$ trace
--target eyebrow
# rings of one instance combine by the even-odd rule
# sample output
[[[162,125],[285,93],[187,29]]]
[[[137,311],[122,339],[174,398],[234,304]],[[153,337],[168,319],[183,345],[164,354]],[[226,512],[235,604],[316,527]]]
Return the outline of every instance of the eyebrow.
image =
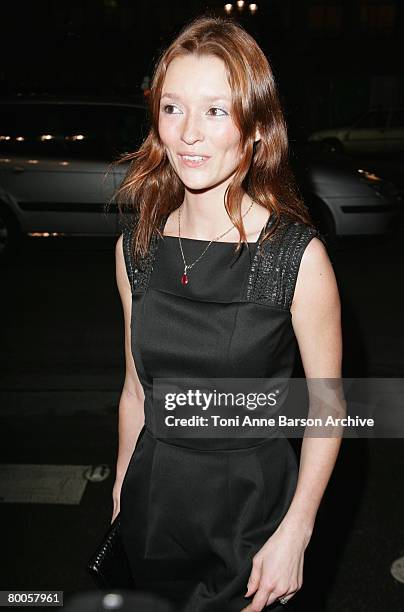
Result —
[[[231,101],[227,96],[207,95],[202,97],[206,100],[211,102],[220,100],[222,101],[226,101],[230,102]],[[174,93],[170,93],[168,92],[163,94],[162,94],[161,98],[167,98],[175,100],[180,100],[180,96]]]

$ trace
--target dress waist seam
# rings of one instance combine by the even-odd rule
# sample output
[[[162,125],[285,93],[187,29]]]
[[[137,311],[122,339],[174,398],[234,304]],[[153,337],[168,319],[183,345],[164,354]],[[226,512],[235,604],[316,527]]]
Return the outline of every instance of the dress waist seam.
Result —
[[[213,449],[205,448],[192,447],[174,443],[156,436],[154,434],[149,428],[145,427],[144,433],[154,440],[155,442],[186,451],[200,453],[236,453],[252,451],[252,450],[260,448],[265,445],[271,443],[273,444],[275,440],[279,439],[280,436],[264,439],[259,443],[244,447],[232,448],[217,448]]]

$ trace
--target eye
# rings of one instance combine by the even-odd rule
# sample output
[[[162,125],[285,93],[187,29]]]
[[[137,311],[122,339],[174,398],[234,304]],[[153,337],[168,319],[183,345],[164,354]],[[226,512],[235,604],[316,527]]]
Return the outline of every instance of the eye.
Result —
[[[225,111],[225,110],[218,107],[211,107],[208,112],[210,114],[214,116],[225,116],[229,114]],[[213,111],[215,112],[210,112]]]
[[[165,104],[167,105],[163,105],[163,112],[167,114],[178,114],[182,111],[179,111],[178,107],[172,104]],[[176,112],[175,109],[178,111],[180,112]]]

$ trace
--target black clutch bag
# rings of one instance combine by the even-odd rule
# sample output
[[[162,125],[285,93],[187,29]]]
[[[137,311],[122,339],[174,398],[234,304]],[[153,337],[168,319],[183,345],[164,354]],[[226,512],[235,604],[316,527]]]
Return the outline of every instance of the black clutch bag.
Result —
[[[119,512],[109,527],[101,543],[88,562],[87,569],[92,576],[98,587],[103,588],[126,589],[130,589],[134,588],[134,583],[130,568],[128,559],[122,543],[120,529],[120,515]]]

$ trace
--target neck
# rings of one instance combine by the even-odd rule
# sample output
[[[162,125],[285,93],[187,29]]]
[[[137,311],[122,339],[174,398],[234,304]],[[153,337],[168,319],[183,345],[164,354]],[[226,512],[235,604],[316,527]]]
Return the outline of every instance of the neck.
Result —
[[[223,232],[231,228],[232,224],[224,205],[225,192],[230,180],[207,190],[190,190],[185,187],[185,193],[184,200],[181,207],[181,235],[184,236],[190,235],[201,240],[209,240]],[[247,211],[251,203],[250,198],[245,194],[242,201],[241,210],[242,215]],[[237,229],[233,231],[238,235]]]

